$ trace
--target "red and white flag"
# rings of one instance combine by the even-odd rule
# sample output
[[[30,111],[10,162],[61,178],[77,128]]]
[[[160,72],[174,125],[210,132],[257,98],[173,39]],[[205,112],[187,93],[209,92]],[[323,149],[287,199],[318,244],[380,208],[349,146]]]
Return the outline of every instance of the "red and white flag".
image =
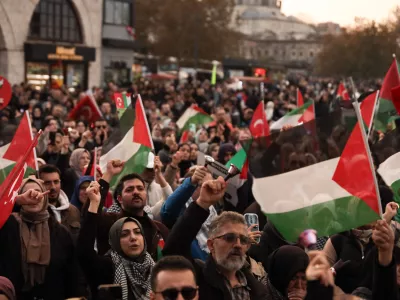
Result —
[[[28,147],[24,148],[24,155],[20,157],[10,173],[0,187],[0,228],[3,226],[12,212],[17,194],[18,189],[19,189],[22,182],[27,165],[28,158],[31,154],[34,148],[37,144],[38,139],[42,132],[40,131],[35,137]]]
[[[264,103],[265,102],[261,101],[254,112],[249,128],[251,133],[254,138],[256,138],[264,136],[268,136],[270,135],[270,131],[268,122],[266,116],[264,107]]]
[[[102,114],[93,96],[87,95],[87,96],[80,100],[76,106],[72,109],[68,116],[70,119],[79,120],[83,119],[87,121],[88,123],[92,123],[102,117]]]

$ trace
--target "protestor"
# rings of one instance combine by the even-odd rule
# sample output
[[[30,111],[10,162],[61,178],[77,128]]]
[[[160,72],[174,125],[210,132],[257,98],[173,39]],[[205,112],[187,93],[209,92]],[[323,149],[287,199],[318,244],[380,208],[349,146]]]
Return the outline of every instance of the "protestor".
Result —
[[[91,182],[88,188],[87,192],[90,202],[87,214],[83,222],[81,232],[78,241],[77,249],[80,262],[89,281],[94,299],[97,299],[97,289],[99,285],[114,283],[121,285],[123,300],[134,299],[148,299],[151,291],[150,280],[151,272],[155,263],[151,256],[147,251],[146,240],[142,226],[136,219],[129,217],[120,218],[112,225],[109,231],[109,241],[111,249],[105,256],[97,254],[94,248],[97,230],[101,217],[98,212],[101,200],[100,185],[96,182]]]
[[[58,223],[48,208],[48,193],[39,180],[32,178],[28,178],[23,181],[15,200],[21,211],[10,216],[0,231],[0,274],[10,279],[16,290],[18,299],[57,299],[61,300],[71,297],[85,296],[85,289],[78,282],[80,272],[71,235],[66,228]]]
[[[256,279],[246,265],[246,253],[252,240],[248,237],[247,227],[243,216],[233,212],[224,212],[211,223],[209,230],[207,244],[211,254],[206,262],[193,261],[191,254],[191,245],[203,223],[208,217],[210,213],[209,208],[222,198],[225,192],[226,184],[221,176],[216,180],[211,180],[204,182],[201,188],[199,198],[189,206],[173,228],[162,252],[166,255],[182,255],[194,262],[199,288],[199,299],[241,299],[267,299],[267,291],[265,286]]]
[[[61,173],[59,169],[52,165],[42,165],[39,170],[39,179],[43,181],[43,185],[49,192],[48,196],[49,202],[49,206],[53,212],[55,217],[57,221],[68,228],[71,233],[75,242],[79,233],[80,225],[80,213],[79,209],[75,206],[70,204],[69,199],[61,188]]]
[[[151,278],[151,286],[152,290],[150,294],[150,300],[176,299],[195,300],[199,300],[198,291],[198,287],[196,281],[196,277],[194,268],[190,261],[183,257],[179,256],[168,256],[161,259],[153,268]]]

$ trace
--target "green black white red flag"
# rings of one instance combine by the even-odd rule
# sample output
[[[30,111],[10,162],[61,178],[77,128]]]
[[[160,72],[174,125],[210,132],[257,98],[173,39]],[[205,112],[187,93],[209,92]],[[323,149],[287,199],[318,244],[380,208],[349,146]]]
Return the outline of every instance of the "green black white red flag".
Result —
[[[248,150],[249,168],[254,177],[252,192],[254,196],[269,220],[270,220],[287,241],[297,241],[299,234],[307,229],[316,229],[319,236],[327,236],[364,225],[379,219],[381,214],[380,201],[370,152],[365,135],[361,115],[353,128],[347,129],[343,122],[341,111],[336,111],[321,119],[315,119],[292,128],[270,136],[272,143],[268,145],[265,138],[256,139],[243,147]],[[317,128],[314,132],[306,128]]]

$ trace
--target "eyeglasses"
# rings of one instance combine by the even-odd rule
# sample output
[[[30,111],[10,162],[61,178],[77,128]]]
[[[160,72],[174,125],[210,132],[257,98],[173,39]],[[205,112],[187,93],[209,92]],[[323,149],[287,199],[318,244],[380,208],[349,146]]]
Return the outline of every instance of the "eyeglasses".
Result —
[[[223,235],[215,237],[214,239],[222,239],[226,241],[228,243],[232,243],[232,244],[236,242],[239,237],[239,239],[241,244],[243,245],[247,245],[251,244],[251,239],[245,235],[232,233],[228,233]]]
[[[195,298],[198,288],[199,287],[193,288],[195,287],[184,287],[180,290],[173,288],[167,289],[163,291],[158,292],[154,292],[157,294],[161,294],[163,296],[164,300],[176,300],[179,294],[181,294],[184,299],[187,300],[191,300]]]

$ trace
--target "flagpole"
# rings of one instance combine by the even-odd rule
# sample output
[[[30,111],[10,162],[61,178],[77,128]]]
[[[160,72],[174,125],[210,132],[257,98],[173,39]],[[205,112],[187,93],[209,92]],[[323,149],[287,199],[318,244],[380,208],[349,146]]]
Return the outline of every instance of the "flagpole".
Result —
[[[97,155],[97,151],[98,147],[95,147],[94,150],[93,166],[94,172],[94,181],[96,181],[97,167],[96,169]]]
[[[356,93],[358,93],[358,92],[355,85],[352,77],[350,77],[350,82],[352,86],[354,99],[355,100],[357,101]]]
[[[372,131],[372,125],[375,118],[375,115],[378,110],[377,108],[379,107],[379,98],[380,90],[377,90],[376,92],[376,96],[374,104],[373,114],[372,114],[368,130],[368,134],[367,138],[369,139],[370,136]]]
[[[357,122],[359,127],[360,125],[364,144],[367,150],[367,154],[370,165],[370,168],[373,176],[375,187],[375,189],[379,204],[378,207],[380,217],[383,218],[381,203],[381,199],[378,186],[378,182],[376,177],[375,168],[374,166],[370,148],[368,143],[367,134],[366,134],[362,116],[361,114],[360,105],[356,100],[354,103],[353,101],[353,106],[355,109],[356,114],[358,122]]]
[[[34,147],[33,150],[34,160],[36,173],[36,177],[39,178],[39,176],[38,171],[39,171],[37,159],[36,147]],[[30,119],[29,112],[27,111],[25,111],[25,113],[27,117],[30,133],[31,139],[32,140],[34,139],[32,131],[31,121]]]

